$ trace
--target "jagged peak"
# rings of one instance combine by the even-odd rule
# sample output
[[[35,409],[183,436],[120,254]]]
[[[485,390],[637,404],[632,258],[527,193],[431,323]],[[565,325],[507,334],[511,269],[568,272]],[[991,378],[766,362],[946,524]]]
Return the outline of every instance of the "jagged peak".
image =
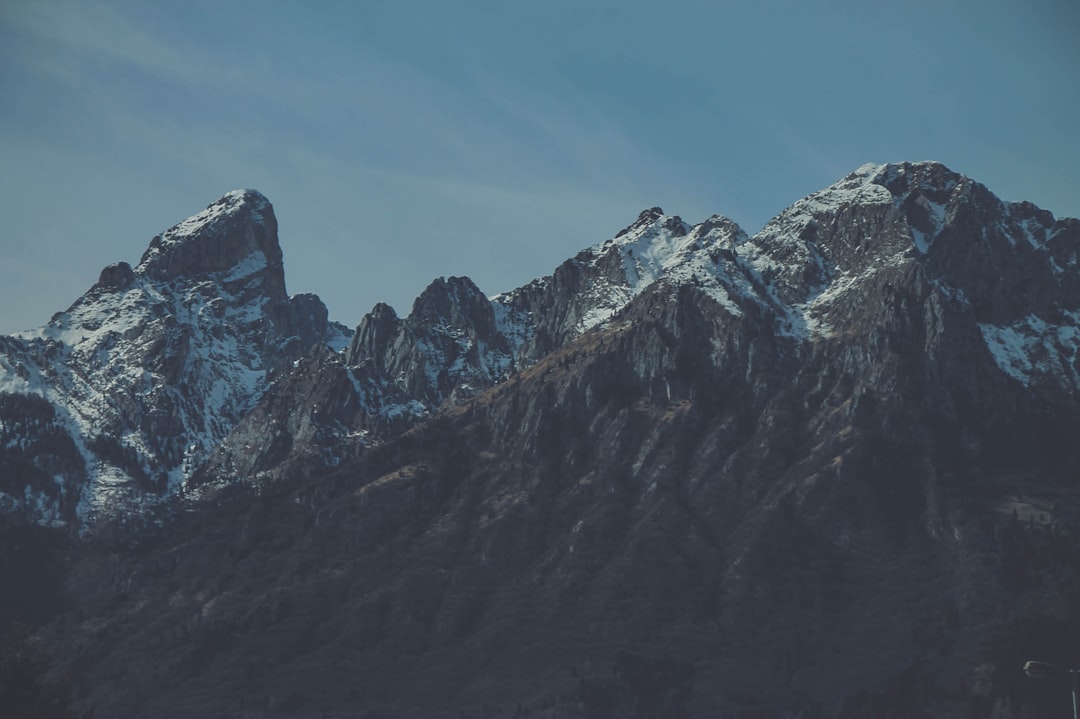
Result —
[[[282,255],[277,236],[277,225],[272,206],[268,199],[255,189],[241,189],[226,193],[203,210],[173,226],[152,239],[135,272],[160,277],[227,271],[243,269],[243,277],[268,267],[281,271]]]
[[[690,234],[696,238],[709,244],[719,243],[725,245],[736,245],[746,241],[747,237],[746,232],[733,220],[723,215],[713,214],[707,219],[691,228]]]
[[[371,318],[381,320],[387,319],[395,321],[399,319],[396,310],[390,305],[384,302],[378,302],[368,314]]]
[[[162,243],[182,242],[186,238],[215,229],[223,219],[239,215],[248,215],[252,221],[260,224],[265,223],[267,211],[272,214],[272,207],[268,199],[255,189],[238,189],[226,193],[198,213],[178,223],[161,234]]]
[[[95,287],[102,290],[124,290],[131,286],[135,277],[134,272],[130,265],[126,262],[122,262],[113,263],[102,269]]]
[[[621,230],[616,234],[614,239],[619,239],[629,235],[637,235],[655,225],[661,220],[665,220],[664,224],[670,224],[672,220],[682,223],[681,219],[676,216],[670,217],[665,216],[663,209],[655,205],[654,207],[641,211],[634,222]]]
[[[944,163],[934,160],[924,160],[922,161],[907,161],[880,163],[869,162],[865,163],[848,174],[841,181],[850,178],[861,178],[871,181],[880,180],[885,177],[894,177],[909,174],[919,174],[925,176],[932,174],[963,177],[947,167]]]
[[[937,203],[944,203],[956,189],[977,186],[970,179],[947,168],[943,163],[932,161],[890,163],[865,163],[836,182],[797,201],[771,219],[750,241],[786,238],[801,238],[805,227],[815,222],[816,218],[835,214],[844,208],[860,205],[900,204],[915,192]]]
[[[463,317],[475,315],[477,311],[490,313],[490,301],[470,278],[463,276],[438,277],[415,299],[409,319],[422,321],[443,320],[457,326],[466,321]]]
[[[662,208],[658,206],[654,206],[654,207],[644,210],[639,213],[638,220],[639,222],[646,221],[651,221],[659,218],[663,216],[664,212]]]
[[[907,194],[913,190],[936,194],[950,193],[958,186],[970,181],[967,177],[951,170],[942,163],[934,161],[911,162],[891,163],[878,166],[876,170],[869,175],[869,181],[887,188],[894,197]]]

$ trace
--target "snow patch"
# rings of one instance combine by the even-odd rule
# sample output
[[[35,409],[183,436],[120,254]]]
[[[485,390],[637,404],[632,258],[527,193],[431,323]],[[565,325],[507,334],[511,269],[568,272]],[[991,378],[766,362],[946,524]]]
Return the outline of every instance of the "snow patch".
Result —
[[[984,324],[979,325],[983,338],[995,361],[1001,370],[1026,386],[1030,386],[1040,380],[1052,379],[1072,390],[1080,389],[1080,375],[1077,368],[1080,361],[1080,310],[1062,313],[1072,322],[1059,324],[1052,324],[1033,314],[1007,326]]]
[[[746,236],[734,223],[717,216],[692,227],[676,216],[658,215],[648,222],[640,222],[618,236],[590,248],[584,254],[584,263],[595,271],[590,273],[589,284],[581,293],[586,308],[575,328],[579,333],[607,322],[646,289],[660,282],[676,286],[692,284],[700,288],[732,316],[742,316],[742,310],[732,298],[732,290],[741,295],[751,286],[742,272],[728,272],[729,266],[737,266],[734,249]],[[617,266],[619,273],[611,272]]]
[[[221,278],[221,282],[232,282],[249,277],[267,268],[268,264],[265,254],[260,251],[254,251],[246,257],[238,262],[226,273]]]

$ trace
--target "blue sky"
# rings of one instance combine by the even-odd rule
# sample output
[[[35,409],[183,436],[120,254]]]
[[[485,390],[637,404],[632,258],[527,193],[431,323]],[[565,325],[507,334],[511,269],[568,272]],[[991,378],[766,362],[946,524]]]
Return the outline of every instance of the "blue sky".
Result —
[[[730,216],[752,234],[785,206],[867,162],[936,159],[980,181],[1006,199],[1028,199],[1060,216],[1080,215],[1080,3],[1069,0],[984,0],[684,2],[381,2],[79,2],[3,0],[0,14],[0,334],[41,325],[85,291],[108,262],[137,262],[151,237],[237,187],[255,187],[276,205],[289,292],[317,292],[337,320],[352,326],[380,300],[407,314],[414,296],[438,275],[468,274],[488,293],[512,289],[630,223],[642,208],[658,205],[695,223],[714,213]]]

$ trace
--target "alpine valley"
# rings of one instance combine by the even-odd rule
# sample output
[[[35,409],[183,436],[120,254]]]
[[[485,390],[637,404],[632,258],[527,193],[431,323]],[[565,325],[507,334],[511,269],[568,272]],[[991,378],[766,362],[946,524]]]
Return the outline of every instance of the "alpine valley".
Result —
[[[694,225],[656,208],[525,286],[490,297],[465,276],[435,279],[404,316],[380,303],[351,330],[332,321],[316,295],[287,295],[274,209],[258,191],[234,191],[153,239],[137,265],[111,264],[83,296],[41,328],[0,339],[0,618],[28,622],[74,685],[77,701],[102,717],[557,717],[606,718],[1043,717],[1068,715],[1069,687],[1027,679],[1019,669],[1028,658],[1080,667],[1080,224],[1024,202],[1005,202],[981,184],[934,162],[867,165],[781,212],[753,236],[720,215]]]

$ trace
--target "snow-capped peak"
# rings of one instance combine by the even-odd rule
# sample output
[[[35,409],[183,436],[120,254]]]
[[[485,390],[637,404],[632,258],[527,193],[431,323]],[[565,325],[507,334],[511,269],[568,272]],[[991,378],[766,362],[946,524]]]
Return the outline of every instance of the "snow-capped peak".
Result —
[[[746,234],[732,221],[716,215],[697,225],[691,225],[678,216],[665,214],[661,208],[653,207],[640,213],[636,221],[611,238],[579,253],[575,259],[585,272],[580,291],[582,311],[575,325],[575,332],[583,332],[606,321],[647,288],[661,281],[677,284],[693,282],[713,293],[718,302],[734,314],[739,311],[717,278],[726,275],[722,265],[738,243],[745,240]]]
[[[639,213],[638,217],[632,224],[621,230],[615,236],[615,240],[626,237],[635,238],[640,236],[653,230],[657,227],[661,220],[667,220],[669,224],[673,222],[673,229],[679,224],[681,224],[681,220],[677,216],[671,217],[666,217],[661,207],[652,207]]]
[[[285,291],[282,257],[272,205],[262,194],[248,189],[227,193],[204,210],[155,237],[135,270],[124,262],[108,266],[91,289],[45,327],[16,335],[0,346],[0,391],[41,397],[56,408],[56,430],[68,438],[58,482],[71,489],[60,514],[85,523],[105,512],[137,512],[174,494],[268,388],[272,373],[320,342],[345,343],[327,320],[325,308],[316,296],[302,295],[290,299]]]
[[[1055,218],[1029,203],[1005,203],[973,181],[935,162],[863,165],[834,184],[795,203],[750,239],[734,222],[717,214],[694,226],[656,206],[645,210],[625,229],[562,263],[552,274],[488,299],[468,278],[436,279],[404,319],[382,304],[366,317],[339,362],[353,391],[342,393],[360,412],[348,431],[389,431],[484,390],[611,319],[638,298],[627,319],[655,313],[669,298],[703,300],[713,319],[736,331],[742,322],[771,323],[778,335],[813,341],[844,336],[876,321],[880,307],[909,304],[928,293],[971,314],[1001,369],[1021,382],[1077,388],[1078,309],[1072,299],[1080,222]],[[148,506],[183,488],[288,367],[318,342],[345,347],[345,336],[328,328],[325,307],[315,298],[287,297],[273,207],[254,190],[235,190],[154,238],[136,269],[122,262],[106,267],[94,288],[43,328],[0,340],[0,392],[34,396],[57,410],[48,428],[69,438],[54,484],[74,488],[62,504],[50,484],[41,492],[60,515],[87,521],[100,511]],[[29,458],[40,454],[33,443],[25,444]]]
[[[594,265],[600,263],[614,251],[622,256],[627,282],[636,293],[661,276],[666,268],[695,243],[688,236],[691,227],[679,217],[665,215],[660,207],[654,207],[639,214],[638,220],[618,233],[611,239],[593,246],[588,252],[593,257],[587,261]]]
[[[838,278],[847,280],[901,261],[912,248],[924,255],[945,224],[946,209],[955,194],[972,183],[936,161],[914,163],[864,164],[835,183],[796,202],[771,220],[741,248],[754,271],[773,287],[777,297],[787,304],[800,304],[822,292]],[[841,224],[846,230],[839,234],[830,229]]]
[[[259,222],[265,221],[263,216],[270,204],[265,195],[255,190],[233,190],[223,194],[200,213],[194,215],[166,230],[161,236],[164,243],[178,242],[191,235],[215,226],[222,218],[241,213],[249,213],[254,221]]]
[[[771,229],[788,230],[794,226],[807,223],[816,215],[828,212],[834,212],[843,207],[854,204],[876,204],[891,201],[892,197],[888,190],[875,181],[888,166],[880,165],[866,164],[835,183],[798,201],[767,224],[760,234],[767,234]]]
[[[273,265],[281,265],[281,252],[277,239],[277,225],[272,206],[265,196],[255,190],[243,189],[228,192],[203,210],[175,225],[153,239],[135,271],[159,276],[227,270],[242,262],[250,263],[252,254],[261,254],[260,261]]]
[[[212,203],[205,209],[175,225],[162,234],[163,245],[183,241],[183,239],[212,229],[224,218],[241,213],[247,213],[254,222],[265,223],[265,212],[270,208],[270,203],[264,195],[253,189],[239,189],[228,192]]]

